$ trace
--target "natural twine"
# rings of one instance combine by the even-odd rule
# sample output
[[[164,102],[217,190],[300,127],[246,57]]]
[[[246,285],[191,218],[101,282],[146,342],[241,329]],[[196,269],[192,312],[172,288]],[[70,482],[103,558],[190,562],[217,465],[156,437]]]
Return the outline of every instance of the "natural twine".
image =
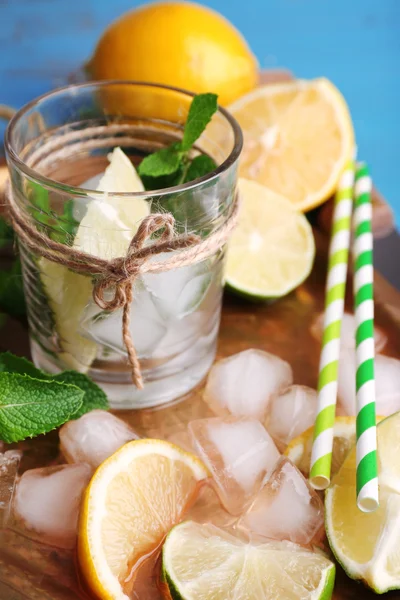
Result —
[[[226,243],[237,221],[239,206],[238,196],[236,197],[231,213],[225,222],[205,239],[193,234],[177,235],[174,230],[175,220],[172,214],[151,214],[143,219],[130,243],[126,256],[109,260],[103,259],[55,241],[39,231],[31,223],[31,217],[27,214],[23,213],[15,201],[9,184],[6,191],[9,214],[14,229],[20,241],[32,251],[47,259],[79,273],[94,277],[93,298],[95,302],[101,309],[113,312],[118,309],[123,308],[122,327],[123,340],[127,351],[133,382],[138,389],[143,389],[143,381],[140,365],[130,331],[131,305],[133,298],[133,285],[138,276],[147,272],[158,273],[197,263],[211,256]],[[161,261],[149,261],[152,257],[164,253],[178,251],[179,252]],[[161,237],[149,244],[145,244],[153,234],[163,229]],[[105,295],[107,291],[114,292],[110,299],[110,294]]]

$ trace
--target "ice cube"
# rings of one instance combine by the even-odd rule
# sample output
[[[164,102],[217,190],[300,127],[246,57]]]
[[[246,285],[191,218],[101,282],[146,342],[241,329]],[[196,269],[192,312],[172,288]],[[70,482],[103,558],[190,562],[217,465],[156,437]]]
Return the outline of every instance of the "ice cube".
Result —
[[[341,347],[350,349],[355,348],[355,316],[347,312],[343,314],[341,329]],[[321,313],[315,320],[311,327],[311,331],[314,337],[319,340],[322,340],[324,323],[324,313]],[[375,326],[374,331],[375,347],[376,353],[380,352],[385,346],[387,341],[387,337],[383,330]]]
[[[192,506],[190,506],[184,515],[184,520],[190,520],[202,523],[211,523],[219,527],[231,527],[237,522],[237,517],[230,514],[225,510],[214,488],[210,484],[206,482],[202,486],[196,499]]]
[[[207,329],[207,322],[209,319],[209,315],[201,310],[180,319],[175,319],[168,322],[168,328],[165,335],[157,346],[153,354],[154,359],[162,358],[161,359],[173,357],[192,348],[199,338],[202,337]]]
[[[21,451],[14,450],[10,450],[0,454],[0,529],[5,528],[7,525],[9,520],[18,472],[19,467],[22,455]]]
[[[40,537],[40,541],[62,548],[71,548],[75,545],[80,504],[82,494],[89,482],[92,471],[89,465],[82,464],[40,468],[27,471],[23,474],[16,488],[14,503],[14,514],[18,523],[22,525],[36,536]]]
[[[94,410],[75,420],[70,421],[61,427],[59,434],[61,451],[69,463],[86,463],[95,469],[106,459],[127,442],[138,438],[134,431],[123,421],[106,411],[100,410]]]
[[[375,358],[376,411],[376,414],[382,416],[388,416],[400,410],[400,360],[382,355],[378,354]],[[339,364],[338,389],[339,402],[347,415],[356,415],[356,389],[355,385],[356,377],[356,358],[355,351],[350,349],[342,351]]]
[[[189,423],[189,429],[193,445],[197,453],[209,469],[214,479],[217,491],[225,508],[233,515],[240,514],[245,506],[249,503],[260,488],[264,477],[272,471],[280,455],[271,437],[259,421],[252,419],[228,417],[224,419],[218,418],[203,419]]]
[[[316,391],[306,386],[294,385],[282,394],[273,398],[271,405],[266,427],[271,436],[282,449],[294,438],[313,425],[317,409],[318,395]]]
[[[180,318],[194,311],[201,303],[206,293],[212,277],[211,266],[208,260],[203,262],[158,273],[147,273],[142,276],[143,283],[146,288],[151,294],[155,305],[164,319]],[[163,253],[152,258],[155,261],[162,261],[171,258],[171,253]]]
[[[323,504],[317,492],[311,488],[308,482],[294,465],[286,458],[282,457],[271,476],[266,480],[264,485],[247,512],[240,519],[238,523],[239,528],[249,529],[259,535],[269,538],[280,540],[287,540],[300,544],[306,545],[318,540],[323,530],[324,518],[324,509]]]
[[[150,356],[167,332],[167,325],[158,312],[149,293],[144,288],[139,280],[135,285],[133,301],[131,305],[131,313],[130,332],[139,358],[144,358]],[[122,335],[122,309],[109,313],[101,310],[92,302],[85,312],[82,322],[82,328],[86,337],[109,348],[123,356],[127,355]]]
[[[257,418],[263,420],[266,414],[268,406],[273,396],[282,392],[292,384],[293,380],[292,370],[289,364],[276,356],[256,349],[250,349],[231,356],[216,363],[210,371],[205,390],[204,397],[216,414],[223,416],[230,413],[236,416],[244,416]]]

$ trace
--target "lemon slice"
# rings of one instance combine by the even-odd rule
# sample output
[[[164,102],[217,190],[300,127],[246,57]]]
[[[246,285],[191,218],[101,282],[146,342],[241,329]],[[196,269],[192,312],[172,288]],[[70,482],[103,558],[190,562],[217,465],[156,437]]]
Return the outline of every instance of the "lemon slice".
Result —
[[[41,257],[38,262],[42,283],[53,314],[61,350],[59,357],[68,367],[83,372],[87,371],[97,355],[97,346],[95,342],[82,336],[79,331],[84,310],[91,300],[92,294],[92,282],[89,277],[72,272],[63,266]],[[101,196],[89,200],[87,211],[80,223],[74,241],[74,247],[101,258],[111,259],[125,254],[139,223],[150,211],[148,203],[141,197],[129,197],[117,198],[112,196],[105,199]],[[99,182],[97,190],[105,192],[140,192],[144,190],[143,185],[132,164],[120,148],[115,148],[109,157],[110,163]]]
[[[176,526],[169,534],[163,548],[163,575],[174,599],[189,600],[250,600],[274,600],[278,598],[300,598],[304,600],[327,600],[331,598],[335,575],[335,565],[323,555],[314,553],[300,546],[287,542],[247,543],[210,524],[203,525],[189,521]]]
[[[322,78],[310,81],[298,80],[282,83],[265,85],[249,93],[232,104],[229,109],[242,127],[244,134],[244,145],[239,172],[240,175],[255,180],[287,198],[300,210],[306,211],[320,204],[334,192],[346,162],[354,155],[354,132],[348,108],[344,99],[335,86],[326,79]]]
[[[198,458],[170,443],[158,440],[145,439],[128,443],[103,463],[96,472],[86,492],[81,512],[78,542],[78,555],[81,568],[87,582],[92,591],[103,600],[127,600],[123,586],[136,562],[158,546],[167,532],[179,521],[186,506],[195,493],[199,481],[208,476],[207,470]]]
[[[244,295],[260,299],[280,297],[288,293],[300,284],[309,274],[312,268],[315,252],[315,245],[311,227],[304,215],[298,212],[288,200],[256,182],[239,178],[239,189],[242,201],[239,223],[230,240],[227,255],[226,282],[230,287]]]
[[[383,593],[391,589],[400,589],[400,464],[399,460],[400,450],[400,412],[380,421],[377,428],[378,435],[379,507],[374,513],[363,513],[356,506],[356,447],[352,449],[326,493],[326,530],[330,545],[337,559],[351,578],[360,579],[377,593]]]

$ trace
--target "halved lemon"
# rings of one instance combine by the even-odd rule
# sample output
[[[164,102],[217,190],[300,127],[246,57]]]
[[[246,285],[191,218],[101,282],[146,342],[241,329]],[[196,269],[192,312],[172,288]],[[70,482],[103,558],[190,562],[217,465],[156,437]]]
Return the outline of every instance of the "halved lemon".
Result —
[[[326,530],[329,543],[337,559],[351,578],[360,579],[377,593],[383,593],[392,589],[400,589],[400,464],[399,460],[400,450],[400,412],[380,421],[377,428],[379,487],[379,508],[374,512],[366,513],[359,510],[356,503],[356,447],[353,447],[326,493],[325,507],[326,511]]]
[[[338,416],[335,420],[331,470],[331,476],[335,475],[339,470],[343,463],[348,453],[355,443],[356,433],[356,418],[353,416]],[[292,440],[287,447],[284,453],[297,467],[301,471],[305,477],[309,477],[311,455],[313,440],[313,426]],[[377,422],[381,421],[384,417],[377,417]]]
[[[315,247],[312,229],[304,215],[296,210],[288,200],[255,181],[239,178],[239,190],[242,201],[239,222],[229,242],[227,255],[226,280],[227,285],[244,295],[258,299],[265,299],[281,297],[294,289],[308,276],[312,268],[315,252]]]
[[[171,528],[179,521],[185,508],[196,492],[198,482],[208,476],[207,470],[197,457],[168,442],[157,440],[145,439],[131,442],[125,445],[98,468],[86,491],[81,512],[78,541],[78,553],[79,563],[88,586],[102,600],[128,600],[124,587],[133,567],[139,560],[157,547]]]
[[[244,146],[239,171],[240,175],[256,181],[289,199],[298,210],[306,211],[320,204],[333,194],[346,162],[354,155],[354,134],[351,118],[345,100],[337,88],[327,79],[322,78],[309,81],[299,80],[262,86],[244,96],[231,105],[229,109],[242,127],[244,134]]]
[[[326,557],[289,542],[246,543],[227,532],[209,524],[203,525],[189,521],[176,526],[167,537],[163,549],[163,575],[168,585],[172,598],[179,600],[259,600],[289,599],[300,598],[304,600],[327,600],[331,598],[335,576],[335,565]]]

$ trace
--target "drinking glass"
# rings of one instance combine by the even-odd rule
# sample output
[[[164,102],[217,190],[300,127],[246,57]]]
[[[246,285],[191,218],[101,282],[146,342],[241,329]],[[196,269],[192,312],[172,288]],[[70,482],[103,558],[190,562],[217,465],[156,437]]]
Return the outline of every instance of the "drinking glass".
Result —
[[[175,220],[175,234],[195,233],[203,240],[226,223],[235,207],[238,160],[242,145],[240,127],[224,109],[219,109],[191,152],[193,156],[203,153],[213,158],[217,166],[214,171],[194,181],[160,189],[133,193],[109,193],[96,191],[97,185],[108,164],[108,154],[120,146],[135,166],[148,154],[180,140],[193,95],[188,92],[164,86],[133,82],[112,81],[74,85],[56,90],[32,102],[20,110],[11,121],[6,134],[6,150],[14,201],[26,220],[49,239],[79,249],[77,232],[94,201],[103,201],[113,206],[118,215],[126,215],[123,228],[114,220],[99,223],[85,220],[85,248],[90,247],[113,258],[117,256],[121,235],[132,238],[138,223],[132,223],[132,229],[126,227],[132,207],[138,200],[145,201],[148,213],[172,213]],[[144,273],[134,280],[130,331],[140,363],[144,382],[144,390],[137,389],[133,384],[122,334],[122,308],[113,312],[101,309],[94,301],[92,295],[95,278],[71,270],[44,257],[20,239],[19,245],[27,307],[33,361],[40,369],[54,373],[70,368],[86,373],[106,391],[112,407],[122,409],[155,406],[180,397],[196,386],[205,376],[215,356],[221,308],[225,246],[203,261],[160,273]],[[166,258],[158,255],[154,260]]]

